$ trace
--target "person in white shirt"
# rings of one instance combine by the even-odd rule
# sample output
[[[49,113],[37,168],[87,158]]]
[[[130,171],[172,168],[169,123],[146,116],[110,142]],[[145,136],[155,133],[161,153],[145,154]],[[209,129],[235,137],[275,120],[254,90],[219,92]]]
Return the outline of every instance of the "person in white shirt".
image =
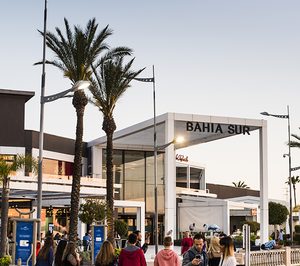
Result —
[[[234,246],[232,238],[228,236],[226,236],[220,239],[220,243],[222,255],[219,265],[220,266],[236,266],[236,260],[234,254]]]

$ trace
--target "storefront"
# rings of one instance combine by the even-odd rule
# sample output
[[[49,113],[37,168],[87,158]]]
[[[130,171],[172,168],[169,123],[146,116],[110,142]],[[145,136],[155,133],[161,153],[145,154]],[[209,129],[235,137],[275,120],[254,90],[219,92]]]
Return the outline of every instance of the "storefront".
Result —
[[[206,191],[205,180],[205,169],[189,167],[185,169],[180,163],[187,159],[185,155],[176,154],[178,149],[238,135],[242,135],[246,138],[250,136],[252,131],[259,130],[259,136],[258,140],[259,146],[259,167],[260,175],[256,178],[260,178],[260,211],[261,233],[263,241],[268,239],[268,231],[266,230],[268,222],[268,193],[267,170],[267,125],[265,120],[260,120],[224,117],[205,116],[190,114],[167,113],[157,117],[157,146],[163,146],[167,143],[171,143],[177,136],[184,136],[185,142],[172,144],[160,151],[158,158],[158,173],[157,177],[158,185],[158,213],[164,232],[172,230],[174,238],[178,230],[178,212],[176,188],[183,187],[190,189],[195,196],[210,197]],[[122,186],[115,196],[120,199],[144,201],[146,205],[146,217],[151,218],[154,214],[154,183],[153,166],[154,162],[153,155],[153,120],[151,119],[119,131],[114,134],[114,180]],[[105,179],[105,157],[106,137],[102,137],[88,143],[88,148],[91,152],[90,175],[96,178]],[[122,209],[118,214],[131,216],[130,210]]]

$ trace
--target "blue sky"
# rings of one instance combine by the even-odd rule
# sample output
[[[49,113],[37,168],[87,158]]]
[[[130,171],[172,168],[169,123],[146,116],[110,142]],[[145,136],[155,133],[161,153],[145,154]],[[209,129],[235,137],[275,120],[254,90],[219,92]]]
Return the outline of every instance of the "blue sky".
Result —
[[[290,104],[292,133],[300,134],[300,108],[299,104],[300,92],[300,34],[299,1],[256,0],[246,1],[221,0],[211,1],[144,1],[48,0],[48,30],[53,31],[56,26],[63,28],[63,17],[67,18],[71,25],[80,25],[84,27],[89,19],[95,17],[100,29],[109,24],[115,33],[108,41],[111,46],[127,45],[134,50],[136,69],[146,67],[143,76],[152,76],[152,65],[155,65],[157,88],[157,114],[168,112],[176,112],[261,119],[260,112],[265,111],[277,114],[286,114],[286,105]],[[42,59],[42,39],[36,29],[43,29],[43,15],[44,1],[31,0],[23,1],[10,0],[2,3],[0,11],[1,44],[0,55],[0,88],[35,91],[36,97],[26,105],[26,129],[39,130],[39,106],[41,67],[32,64]],[[258,135],[254,134],[248,138],[236,137],[199,146],[183,151],[191,160],[206,164],[208,181],[229,184],[233,181],[244,180],[250,187],[258,188]],[[281,156],[287,152],[287,120],[268,118],[269,169],[270,197],[285,199],[284,182],[288,175],[288,160]],[[115,118],[119,129],[126,127],[152,117],[152,88],[150,84],[133,83],[131,87],[121,100],[115,111]],[[64,99],[45,106],[45,132],[74,138],[76,117],[70,99]],[[84,139],[88,141],[103,135],[101,128],[102,118],[99,112],[90,105],[86,110]],[[46,67],[46,94],[52,94],[70,88],[70,82],[62,77],[62,73],[50,66]],[[300,166],[300,151],[293,150],[293,166]],[[53,58],[51,52],[47,50],[47,58]]]

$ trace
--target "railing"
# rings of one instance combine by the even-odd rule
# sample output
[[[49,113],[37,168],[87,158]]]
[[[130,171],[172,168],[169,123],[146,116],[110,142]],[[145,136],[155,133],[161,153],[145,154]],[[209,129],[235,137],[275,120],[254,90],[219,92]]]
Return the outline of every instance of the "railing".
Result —
[[[250,254],[250,265],[253,266],[293,266],[300,265],[300,248],[296,248],[286,247],[285,248],[273,250],[255,251],[251,251]],[[243,252],[239,252],[241,253],[236,253],[236,257],[238,265],[244,265],[245,263],[244,259],[245,253]]]
[[[294,248],[296,249],[291,249],[291,256],[290,254],[291,261],[291,265],[300,265],[300,249],[298,248]]]
[[[281,249],[279,250],[260,251],[252,252],[250,254],[250,265],[253,266],[275,266],[287,265],[285,264],[286,258],[286,250]]]

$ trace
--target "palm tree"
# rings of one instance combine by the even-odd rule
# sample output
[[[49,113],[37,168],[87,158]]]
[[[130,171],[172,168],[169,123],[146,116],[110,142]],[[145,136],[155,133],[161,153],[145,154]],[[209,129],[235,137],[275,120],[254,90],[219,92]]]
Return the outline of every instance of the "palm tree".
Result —
[[[292,176],[291,178],[291,182],[293,186],[294,196],[294,201],[295,205],[293,206],[296,206],[297,205],[296,200],[296,184],[299,183],[300,183],[300,180],[299,176]],[[289,185],[290,184],[290,180],[286,181],[285,183]]]
[[[46,33],[46,44],[48,48],[53,51],[56,56],[56,59],[51,61],[46,61],[46,63],[55,66],[63,72],[64,76],[70,79],[73,86],[77,81],[84,80],[90,80],[92,73],[91,65],[96,62],[101,52],[109,49],[108,45],[105,42],[106,38],[112,34],[112,31],[107,26],[98,34],[96,34],[98,26],[96,23],[95,19],[89,20],[84,31],[78,26],[74,26],[74,33],[70,28],[68,21],[64,18],[66,36],[64,36],[59,28],[56,28],[56,34],[49,32]],[[76,132],[75,149],[74,164],[72,180],[71,205],[70,218],[70,224],[69,239],[75,241],[77,235],[80,192],[81,164],[82,158],[83,126],[83,119],[85,108],[88,102],[88,99],[83,91],[77,90],[79,91],[74,92],[72,104],[76,110],[77,118]],[[109,55],[114,54],[130,54],[132,50],[122,47],[112,49]]]
[[[298,140],[289,141],[291,142],[287,145],[291,145],[289,146],[292,147],[300,148],[300,136],[299,136],[295,134],[291,134],[293,138],[294,137],[296,139]]]
[[[0,180],[2,184],[1,208],[1,230],[0,253],[0,258],[6,254],[6,244],[7,234],[8,220],[9,198],[9,193],[10,191],[9,186],[10,178],[16,171],[21,169],[25,167],[29,169],[33,172],[37,172],[37,161],[29,155],[15,155],[13,161],[7,161],[3,158],[0,157]]]
[[[247,189],[251,187],[247,186],[245,182],[243,181],[239,181],[236,183],[237,182],[233,182],[231,183],[235,186],[233,187],[242,188],[247,188]]]
[[[92,81],[92,86],[89,88],[94,98],[90,100],[99,110],[103,116],[102,128],[106,134],[107,139],[106,150],[106,185],[107,193],[106,197],[107,203],[107,209],[108,239],[113,243],[114,235],[114,219],[113,215],[114,207],[114,196],[113,189],[114,191],[113,168],[113,135],[116,129],[116,125],[113,114],[114,109],[118,100],[130,86],[130,82],[145,69],[134,71],[131,70],[134,58],[127,63],[124,63],[124,56],[117,56],[105,61],[102,61],[97,68],[93,67],[93,72],[95,77]]]

